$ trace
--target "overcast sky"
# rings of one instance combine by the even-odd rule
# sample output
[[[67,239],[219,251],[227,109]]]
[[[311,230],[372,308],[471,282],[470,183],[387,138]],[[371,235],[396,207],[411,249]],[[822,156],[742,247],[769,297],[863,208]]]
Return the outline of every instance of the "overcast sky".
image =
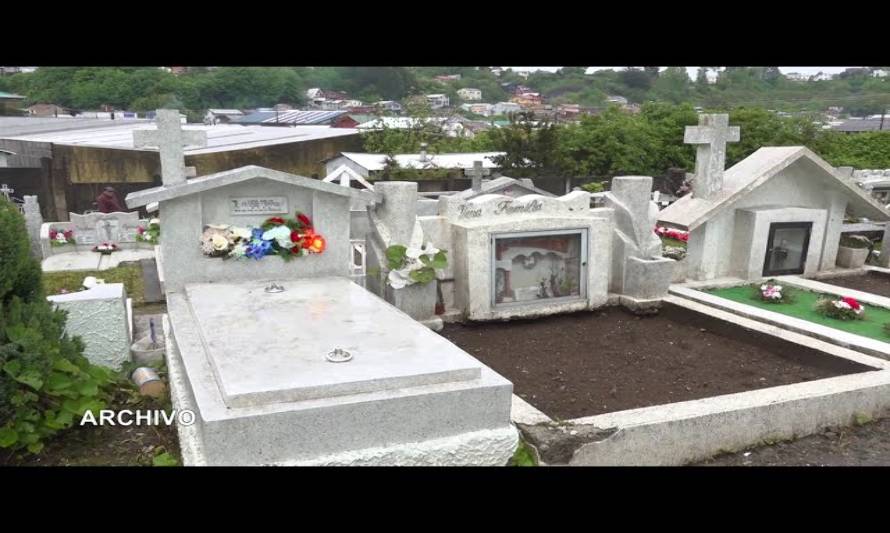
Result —
[[[804,67],[779,67],[780,71],[784,74],[795,72],[808,75],[814,75],[820,72],[834,74],[839,73],[850,67],[817,67],[808,66]],[[504,67],[516,70],[540,70],[555,71],[562,67],[554,67],[548,66],[546,67]],[[598,70],[607,69],[613,69],[618,70],[625,67],[588,67],[588,73]],[[698,67],[686,67],[689,73],[690,77],[694,79],[697,73]],[[667,67],[659,67],[663,69]]]

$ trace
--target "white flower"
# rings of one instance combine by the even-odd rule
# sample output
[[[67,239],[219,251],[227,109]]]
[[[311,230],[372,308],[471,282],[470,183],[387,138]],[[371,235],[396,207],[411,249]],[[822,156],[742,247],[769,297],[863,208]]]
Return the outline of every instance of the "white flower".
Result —
[[[159,218],[153,218],[149,220],[148,224],[151,225],[159,225],[160,223],[160,222]]]
[[[247,248],[247,245],[243,243],[239,243],[233,247],[233,249],[229,252],[228,256],[235,258],[241,258],[245,257],[246,252]]]
[[[437,254],[440,250],[434,247],[434,245],[430,242],[428,242],[426,248],[424,249],[424,253],[430,256],[431,258]]]
[[[406,258],[411,259],[417,260],[420,256],[425,254],[424,250],[418,248],[408,247],[405,252]]]
[[[229,241],[222,235],[217,234],[212,236],[211,241],[212,246],[215,251],[221,251],[227,249],[229,245]]]
[[[760,287],[761,291],[768,291],[766,290],[770,287],[767,285],[763,285]]]
[[[97,284],[97,278],[96,278],[92,276],[87,276],[89,277],[84,278],[82,285],[84,287],[88,289],[95,287]]]
[[[388,275],[388,280],[390,285],[395,289],[400,289],[412,284],[415,282],[409,276],[406,271],[402,270],[391,270]]]
[[[233,235],[243,240],[247,240],[251,239],[252,234],[248,228],[242,227],[232,226],[229,230]]]
[[[770,298],[775,299],[781,299],[782,297],[781,293],[775,292],[770,295]]]
[[[776,285],[774,286],[774,290],[779,291],[783,290],[782,289],[782,286]]]
[[[848,309],[846,310],[852,309],[850,305],[843,301],[839,300],[833,302],[834,306],[839,309]]]
[[[151,241],[152,239],[152,235],[148,233],[146,233],[143,235],[143,239],[146,241]]]
[[[56,237],[56,241],[60,242],[61,243],[65,243],[68,241],[62,232],[59,232]]]

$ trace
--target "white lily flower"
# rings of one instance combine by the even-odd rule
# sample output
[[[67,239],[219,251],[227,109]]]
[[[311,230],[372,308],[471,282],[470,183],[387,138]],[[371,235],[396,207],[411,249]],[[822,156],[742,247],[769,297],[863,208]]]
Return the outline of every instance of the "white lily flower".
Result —
[[[396,270],[391,270],[388,275],[388,280],[390,285],[395,289],[400,289],[410,284],[411,281],[409,277],[403,275],[400,271]]]
[[[431,257],[431,258],[441,251],[435,247],[431,242],[428,242],[424,252]]]
[[[291,231],[288,227],[284,225],[280,225],[263,233],[262,238],[264,240],[275,240],[280,242],[281,240],[290,238]]]
[[[424,250],[420,248],[409,247],[406,250],[405,254],[407,258],[417,260],[420,256],[425,254]]]

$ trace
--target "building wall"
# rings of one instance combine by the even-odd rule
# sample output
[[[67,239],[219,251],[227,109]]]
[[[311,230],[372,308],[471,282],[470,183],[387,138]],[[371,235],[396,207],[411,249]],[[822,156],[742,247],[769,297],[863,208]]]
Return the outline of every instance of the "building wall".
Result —
[[[25,194],[37,194],[43,215],[47,221],[67,221],[69,212],[82,212],[93,209],[95,200],[105,186],[113,186],[122,200],[129,193],[160,185],[160,160],[158,152],[81,146],[55,145],[17,141],[5,141],[16,144],[7,149],[44,163],[43,168],[35,173],[34,169],[3,169],[18,197],[20,189]],[[199,176],[249,165],[256,165],[309,177],[324,177],[324,160],[343,151],[357,151],[362,148],[359,134],[345,136],[268,146],[257,148],[186,156],[186,165],[195,167]]]

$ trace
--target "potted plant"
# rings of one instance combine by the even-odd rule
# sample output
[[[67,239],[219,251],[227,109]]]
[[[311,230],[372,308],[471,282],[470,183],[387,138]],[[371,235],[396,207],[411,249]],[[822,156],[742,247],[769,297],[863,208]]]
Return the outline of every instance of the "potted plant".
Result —
[[[446,252],[436,248],[429,242],[426,246],[417,248],[393,245],[386,249],[385,254],[390,271],[387,276],[386,300],[417,320],[425,320],[435,313],[438,296],[436,277],[436,270],[444,269],[447,265]]]
[[[860,235],[843,235],[840,242],[836,262],[838,266],[846,268],[860,268],[865,264],[872,246],[871,240],[864,236]]]

